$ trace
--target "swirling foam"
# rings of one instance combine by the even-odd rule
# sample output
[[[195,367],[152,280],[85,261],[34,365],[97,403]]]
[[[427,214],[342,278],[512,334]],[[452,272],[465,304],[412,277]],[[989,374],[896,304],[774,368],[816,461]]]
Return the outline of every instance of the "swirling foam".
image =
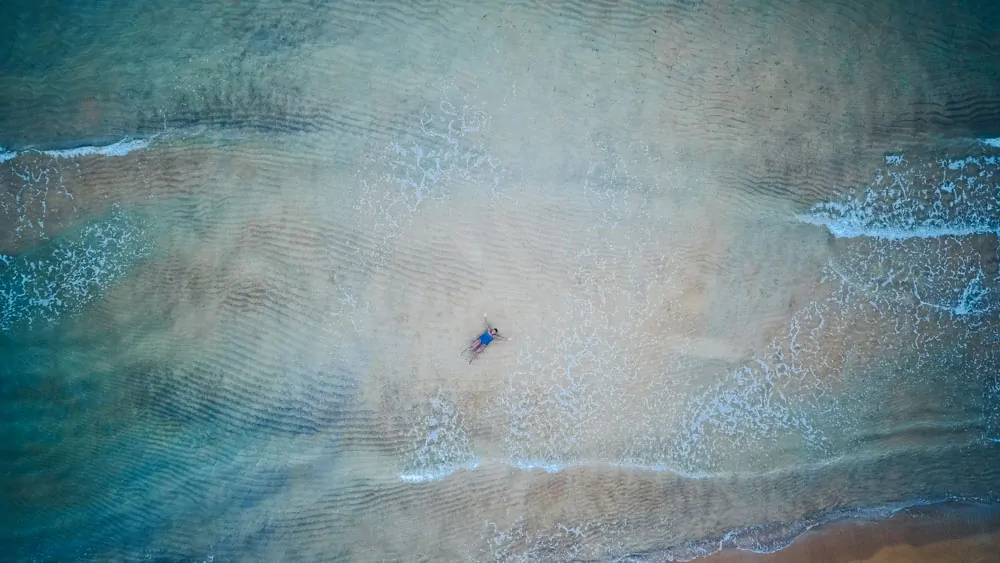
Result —
[[[479,467],[479,461],[472,450],[470,439],[463,423],[463,417],[455,404],[442,396],[431,398],[421,411],[419,419],[410,432],[412,439],[411,446],[405,457],[403,470],[399,476],[403,482],[418,483],[440,479],[462,469],[471,470]]]
[[[1000,182],[994,178],[1000,166],[1000,157],[989,155],[971,156],[958,159],[943,159],[910,166],[901,155],[886,156],[887,170],[878,172],[874,180],[860,196],[850,196],[839,202],[825,202],[814,205],[809,212],[798,216],[800,221],[825,227],[837,238],[867,237],[896,240],[1000,233],[1000,206],[997,202]]]
[[[0,255],[0,331],[7,333],[56,322],[65,316],[79,311],[102,295],[103,291],[124,277],[138,261],[148,256],[150,251],[140,222],[116,206],[108,219],[86,225],[75,234],[54,242],[42,249],[15,256]]]

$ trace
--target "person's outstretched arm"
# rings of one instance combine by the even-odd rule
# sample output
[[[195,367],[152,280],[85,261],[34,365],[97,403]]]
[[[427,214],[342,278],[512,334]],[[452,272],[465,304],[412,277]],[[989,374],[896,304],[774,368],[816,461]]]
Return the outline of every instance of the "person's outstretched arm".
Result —
[[[488,332],[492,330],[492,328],[489,324],[488,322],[486,313],[484,313],[484,322],[486,326]]]

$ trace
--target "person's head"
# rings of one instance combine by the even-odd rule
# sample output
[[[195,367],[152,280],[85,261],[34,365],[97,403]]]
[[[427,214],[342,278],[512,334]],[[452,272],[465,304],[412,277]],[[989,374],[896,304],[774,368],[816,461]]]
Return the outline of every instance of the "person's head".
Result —
[[[491,334],[494,335],[498,335],[498,330],[497,328],[493,328],[491,331]]]

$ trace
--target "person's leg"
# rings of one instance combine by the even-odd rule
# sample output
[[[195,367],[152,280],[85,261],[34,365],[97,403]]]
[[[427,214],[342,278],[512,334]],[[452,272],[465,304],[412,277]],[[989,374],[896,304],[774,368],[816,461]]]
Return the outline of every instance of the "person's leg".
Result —
[[[474,350],[472,351],[472,355],[469,361],[470,365],[472,363],[485,348],[485,346],[478,344]]]
[[[480,340],[477,336],[477,338],[473,340],[471,344],[463,351],[463,354],[467,352],[471,351],[478,347],[480,344]]]

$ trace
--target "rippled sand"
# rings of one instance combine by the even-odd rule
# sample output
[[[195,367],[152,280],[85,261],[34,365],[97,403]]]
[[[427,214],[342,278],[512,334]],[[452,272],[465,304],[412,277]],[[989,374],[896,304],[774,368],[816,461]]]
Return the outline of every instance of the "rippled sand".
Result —
[[[8,419],[3,538],[18,559],[488,560],[676,560],[709,555],[722,547],[772,552],[824,522],[854,518],[885,519],[903,508],[956,499],[995,500],[1000,419],[997,344],[1000,149],[989,142],[1000,117],[995,16],[988,5],[939,12],[932,6],[763,5],[738,8],[712,2],[523,5],[207,2],[96,8],[29,19],[0,69],[0,212],[0,357],[5,375],[0,405]],[[458,353],[480,332],[484,310],[505,336],[470,366]]]

